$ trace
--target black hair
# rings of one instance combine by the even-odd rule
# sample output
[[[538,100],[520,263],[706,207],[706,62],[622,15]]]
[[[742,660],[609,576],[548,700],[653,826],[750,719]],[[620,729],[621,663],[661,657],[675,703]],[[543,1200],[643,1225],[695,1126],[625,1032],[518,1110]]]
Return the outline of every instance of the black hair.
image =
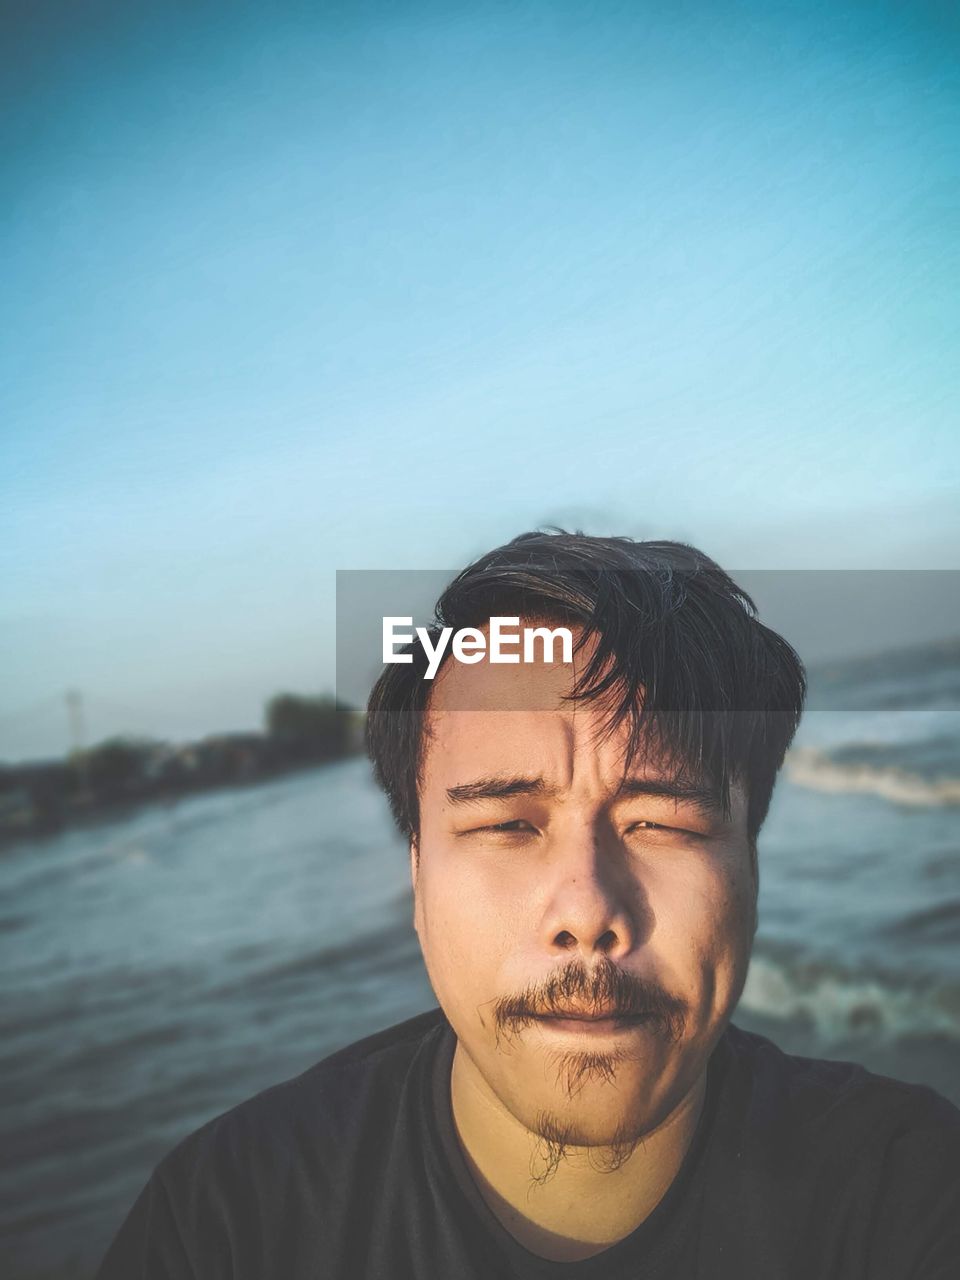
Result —
[[[657,762],[669,761],[678,774],[710,787],[723,814],[730,816],[730,783],[741,780],[748,794],[747,832],[752,846],[767,814],[777,774],[801,718],[807,681],[799,656],[781,636],[759,622],[754,601],[717,564],[691,545],[670,541],[637,541],[624,537],[597,537],[557,530],[527,532],[473,562],[448,585],[438,600],[429,633],[434,644],[441,628],[483,627],[495,615],[578,626],[577,649],[596,639],[595,649],[567,697],[576,700],[604,700],[604,734],[629,724],[625,768],[655,744]],[[368,701],[365,740],[377,782],[386,792],[397,826],[409,839],[419,832],[419,795],[428,702],[433,682],[423,678],[428,659],[418,640],[405,647],[414,662],[386,665]]]

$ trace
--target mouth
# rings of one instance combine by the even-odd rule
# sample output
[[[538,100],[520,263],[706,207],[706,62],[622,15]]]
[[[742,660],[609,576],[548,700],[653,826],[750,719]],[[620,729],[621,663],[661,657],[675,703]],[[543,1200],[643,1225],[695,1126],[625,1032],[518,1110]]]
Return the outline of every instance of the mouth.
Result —
[[[573,1012],[558,1014],[536,1015],[536,1021],[551,1031],[571,1033],[583,1035],[608,1035],[626,1032],[634,1029],[647,1021],[648,1014],[621,1014],[611,1011],[597,1014]]]

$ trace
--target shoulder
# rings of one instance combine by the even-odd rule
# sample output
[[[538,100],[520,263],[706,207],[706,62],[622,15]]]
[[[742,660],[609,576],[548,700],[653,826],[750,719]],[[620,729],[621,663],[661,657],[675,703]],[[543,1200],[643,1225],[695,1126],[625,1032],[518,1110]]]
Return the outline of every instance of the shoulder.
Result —
[[[770,1094],[789,1106],[797,1119],[814,1121],[850,1107],[882,1107],[884,1111],[905,1114],[930,1110],[939,1114],[948,1122],[960,1123],[960,1110],[932,1088],[879,1074],[852,1060],[819,1058],[787,1053],[766,1036],[744,1030],[731,1024],[724,1035],[729,1058],[755,1090]]]
[[[417,1056],[430,1046],[448,1025],[440,1010],[434,1009],[364,1038],[334,1052],[299,1075],[269,1087],[210,1120],[179,1142],[157,1166],[156,1175],[167,1184],[180,1184],[194,1176],[256,1165],[261,1172],[273,1165],[283,1166],[317,1152],[334,1153],[343,1145],[355,1142],[363,1125],[375,1125],[396,1105]]]
[[[729,1025],[718,1047],[721,1080],[716,1176],[737,1203],[741,1236],[759,1256],[804,1259],[796,1274],[867,1276],[874,1280],[952,1276],[960,1249],[960,1110],[931,1088],[877,1074],[857,1063],[788,1054],[766,1038]]]
[[[868,1151],[874,1158],[897,1151],[940,1151],[955,1159],[960,1151],[960,1110],[934,1089],[873,1072],[856,1062],[800,1056],[782,1050],[768,1038],[730,1025],[724,1035],[728,1057],[745,1093],[751,1115],[771,1125],[771,1132],[781,1136],[791,1132],[796,1143],[808,1142],[849,1157]]]
[[[821,1107],[861,1098],[866,1101],[880,1100],[886,1105],[924,1110],[931,1107],[952,1123],[960,1124],[960,1110],[929,1085],[912,1083],[870,1070],[858,1062],[824,1057],[806,1057],[784,1051],[770,1039],[731,1024],[723,1034],[729,1055],[759,1083],[778,1084],[797,1102],[806,1101],[816,1112]]]
[[[120,1228],[99,1271],[98,1280],[125,1280],[130,1276],[202,1277],[207,1280],[301,1274],[298,1250],[312,1256],[332,1247],[338,1224],[347,1220],[350,1190],[389,1151],[404,1090],[418,1078],[417,1058],[428,1055],[448,1027],[439,1008],[367,1037],[333,1053],[298,1076],[264,1090],[207,1122],[176,1145],[159,1163]]]

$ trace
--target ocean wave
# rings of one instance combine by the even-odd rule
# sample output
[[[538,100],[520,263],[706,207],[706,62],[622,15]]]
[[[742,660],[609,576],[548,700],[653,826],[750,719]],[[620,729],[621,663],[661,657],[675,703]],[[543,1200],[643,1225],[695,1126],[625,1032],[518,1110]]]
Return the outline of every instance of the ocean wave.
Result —
[[[943,902],[911,912],[891,927],[892,933],[909,937],[917,937],[942,938],[946,941],[960,940],[960,899],[952,898]]]
[[[954,984],[893,986],[884,980],[825,968],[795,968],[768,955],[754,954],[739,1005],[753,1013],[783,1020],[801,1018],[811,1024],[825,1041],[839,1041],[862,1035],[875,1041],[911,1035],[942,1035],[960,1041],[960,989]]]
[[[960,777],[946,775],[928,778],[895,766],[880,766],[850,759],[838,760],[822,749],[814,747],[796,747],[788,753],[785,763],[786,774],[794,784],[816,790],[837,794],[871,794],[898,805],[925,808],[960,806]]]
[[[828,662],[817,662],[808,666],[808,708],[859,710],[960,709],[960,638],[955,638]]]

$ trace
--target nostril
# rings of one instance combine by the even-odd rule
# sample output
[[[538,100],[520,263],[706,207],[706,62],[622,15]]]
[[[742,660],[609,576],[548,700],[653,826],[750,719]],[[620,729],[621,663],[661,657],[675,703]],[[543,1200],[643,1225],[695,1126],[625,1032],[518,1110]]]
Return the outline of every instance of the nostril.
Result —
[[[569,949],[570,945],[575,945],[576,941],[572,934],[565,930],[562,930],[556,937],[555,941],[563,947]]]
[[[617,943],[617,938],[614,931],[608,929],[601,937],[598,941],[597,945],[599,949],[605,952],[610,950]]]

